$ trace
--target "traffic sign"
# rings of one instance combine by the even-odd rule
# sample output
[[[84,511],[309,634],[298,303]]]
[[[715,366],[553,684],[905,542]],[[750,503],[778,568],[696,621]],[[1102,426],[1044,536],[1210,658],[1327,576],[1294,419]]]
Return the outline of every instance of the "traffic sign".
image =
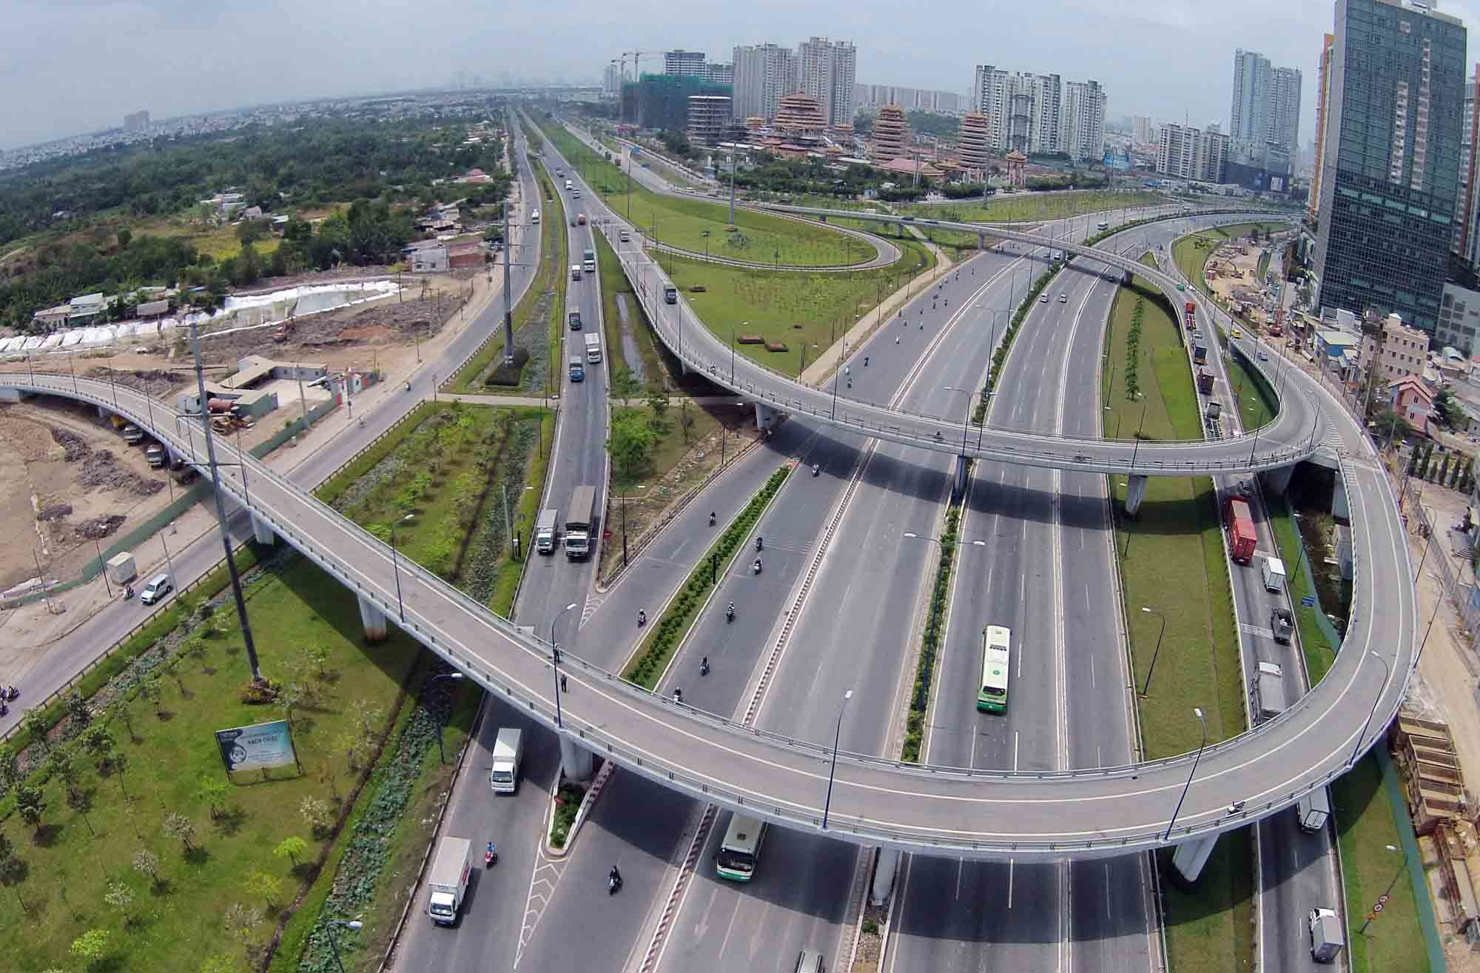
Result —
[[[1380,901],[1373,906],[1373,913],[1379,913],[1383,910],[1385,906],[1383,902]]]
[[[1301,604],[1305,607],[1314,607],[1316,603],[1315,597],[1311,595],[1306,595],[1301,598]]]
[[[1390,898],[1389,894],[1385,893],[1380,895],[1377,901],[1378,906],[1380,907],[1384,905],[1388,902]]]

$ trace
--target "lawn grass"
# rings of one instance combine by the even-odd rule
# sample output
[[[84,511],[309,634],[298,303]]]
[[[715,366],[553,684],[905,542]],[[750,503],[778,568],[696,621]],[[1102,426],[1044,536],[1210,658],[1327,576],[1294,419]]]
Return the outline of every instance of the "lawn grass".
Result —
[[[1259,381],[1255,379],[1241,358],[1237,355],[1229,354],[1226,359],[1227,373],[1234,386],[1233,391],[1237,399],[1241,422],[1245,430],[1251,430],[1262,426],[1274,418],[1275,412],[1262,394]]]
[[[1246,727],[1234,613],[1214,489],[1210,478],[1150,478],[1138,518],[1117,517],[1116,539],[1134,674],[1139,687],[1151,676],[1149,694],[1139,699],[1139,721],[1147,760],[1195,750],[1203,737],[1193,707],[1204,710],[1210,743],[1239,734]],[[1121,287],[1113,304],[1102,381],[1106,435],[1140,435],[1147,439],[1196,439],[1201,433],[1197,397],[1174,317],[1157,291],[1137,278],[1132,287]],[[1163,911],[1171,969],[1231,973],[1252,968],[1252,860],[1247,829],[1223,835],[1194,887],[1184,890],[1164,881]],[[1141,307],[1141,329],[1135,364],[1141,399],[1129,398],[1126,387],[1128,340],[1136,305]],[[1123,510],[1126,480],[1111,478],[1117,510]],[[1170,877],[1170,854],[1157,857]],[[1160,652],[1154,672],[1149,665],[1160,640]]]
[[[662,243],[697,253],[709,252],[714,255],[768,264],[775,262],[793,266],[826,266],[865,262],[874,256],[873,248],[847,235],[836,233],[818,223],[736,208],[734,225],[729,222],[728,204],[656,194],[633,182],[629,188],[627,175],[614,164],[606,161],[559,124],[543,119],[544,133],[613,211]]]
[[[1279,554],[1289,573],[1290,596],[1298,628],[1309,683],[1313,688],[1324,676],[1334,662],[1335,653],[1318,622],[1320,606],[1308,607],[1302,603],[1302,599],[1316,594],[1307,576],[1299,533],[1290,509],[1284,497],[1266,496],[1266,505],[1273,534],[1279,549]]]
[[[512,313],[517,349],[520,338],[536,337],[548,346],[543,350],[530,348],[531,358],[526,370],[544,365],[544,375],[526,377],[518,386],[496,385],[486,381],[502,360],[504,342],[502,325],[442,387],[453,393],[527,395],[531,390],[558,389],[559,383],[553,379],[554,353],[550,335],[563,327],[567,240],[567,222],[561,198],[542,163],[535,161],[534,167],[543,200],[542,206],[540,261],[533,280]],[[523,259],[522,255],[511,254],[511,259]],[[539,382],[532,385],[531,378],[538,378]]]
[[[1018,193],[993,195],[984,206],[980,198],[941,204],[919,204],[897,207],[897,211],[922,217],[947,221],[992,222],[1026,222],[1069,217],[1096,212],[1167,203],[1167,197],[1160,193],[1140,190],[1125,192],[1093,190],[1047,193]]]
[[[1216,248],[1224,242],[1248,235],[1251,230],[1257,228],[1262,232],[1286,228],[1287,224],[1276,222],[1250,222],[1216,227],[1181,237],[1173,243],[1173,259],[1182,276],[1210,297],[1214,296],[1205,279],[1205,266]]]
[[[736,352],[789,376],[796,376],[866,313],[913,277],[933,267],[935,258],[918,241],[898,241],[904,257],[889,267],[849,273],[796,273],[747,270],[680,258],[661,257],[662,264],[702,321],[725,342],[736,341]],[[786,345],[784,351],[769,352],[764,344],[738,344],[738,337],[751,335]]]
[[[634,291],[604,234],[596,233],[595,238],[603,304],[603,328],[605,345],[611,364],[611,372],[614,377],[623,372],[643,375],[642,388],[664,388],[669,371],[661,343],[657,341]],[[620,318],[617,308],[618,296],[624,294],[640,362],[629,362],[621,339]]]
[[[290,903],[322,846],[297,808],[304,798],[323,799],[336,808],[351,791],[359,774],[348,765],[342,741],[366,714],[379,733],[396,704],[402,684],[420,650],[414,642],[396,633],[369,653],[361,648],[361,629],[355,597],[305,559],[290,558],[248,586],[248,608],[265,674],[274,679],[311,681],[320,698],[294,711],[294,741],[303,774],[230,787],[213,814],[200,789],[202,780],[225,781],[213,730],[283,718],[280,705],[248,706],[237,696],[249,676],[230,609],[218,614],[215,637],[199,637],[200,656],[180,656],[174,669],[156,681],[158,701],[135,694],[108,718],[108,728],[128,762],[122,774],[100,775],[89,758],[80,758],[77,787],[91,805],[83,812],[55,777],[42,788],[47,802],[41,839],[13,815],[0,826],[27,866],[26,877],[0,900],[0,923],[27,934],[11,936],[7,951],[10,969],[72,968],[67,946],[84,930],[99,928],[109,932],[108,970],[197,969],[206,957],[221,953],[239,961],[244,951],[222,928],[223,913],[235,902],[259,909]],[[195,827],[194,852],[162,831],[163,817],[170,812],[184,813]],[[130,865],[140,849],[158,855],[162,885],[155,887]],[[298,866],[272,853],[278,842],[293,835],[309,842]],[[123,883],[133,895],[126,910],[109,905],[102,898],[109,882]],[[260,871],[279,886],[271,896],[246,888],[248,877]],[[262,918],[249,928],[248,942],[259,948],[272,932],[272,922]],[[306,645],[325,652],[322,670],[304,660]]]
[[[1390,789],[1384,786],[1378,755],[1370,754],[1331,785],[1332,802],[1341,857],[1347,910],[1348,959],[1352,973],[1382,973],[1395,970],[1422,971],[1430,969],[1414,896],[1412,876],[1405,871],[1405,854],[1386,850],[1389,845],[1402,849],[1398,819],[1411,835],[1412,827],[1404,808],[1393,803]],[[1391,896],[1365,933],[1358,933],[1372,905],[1384,891]],[[1411,867],[1422,868],[1422,862],[1409,857]]]

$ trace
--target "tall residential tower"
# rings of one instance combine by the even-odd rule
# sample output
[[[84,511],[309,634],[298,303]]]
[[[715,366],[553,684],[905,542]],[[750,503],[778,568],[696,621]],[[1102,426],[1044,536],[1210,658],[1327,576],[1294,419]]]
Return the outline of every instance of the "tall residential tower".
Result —
[[[856,67],[856,50],[851,42],[833,42],[825,37],[813,37],[800,45],[797,53],[798,89],[816,99],[828,124],[832,126],[847,126],[852,124],[854,117],[854,94]]]

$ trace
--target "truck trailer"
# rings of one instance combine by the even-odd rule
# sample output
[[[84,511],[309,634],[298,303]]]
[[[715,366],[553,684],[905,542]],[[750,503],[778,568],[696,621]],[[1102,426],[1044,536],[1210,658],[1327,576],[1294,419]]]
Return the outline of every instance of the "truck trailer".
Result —
[[[594,485],[580,485],[574,489],[568,510],[565,525],[565,552],[568,560],[582,560],[588,558],[591,554],[595,512],[596,495]]]
[[[1229,536],[1229,546],[1233,560],[1246,565],[1251,563],[1257,544],[1257,537],[1248,503],[1241,498],[1231,497],[1227,502],[1225,510],[1225,520]]]

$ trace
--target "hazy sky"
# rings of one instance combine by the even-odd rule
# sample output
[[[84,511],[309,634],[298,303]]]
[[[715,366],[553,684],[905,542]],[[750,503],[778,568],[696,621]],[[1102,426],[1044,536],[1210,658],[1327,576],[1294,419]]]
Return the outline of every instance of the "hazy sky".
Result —
[[[688,4],[642,0],[295,0],[0,0],[0,148],[117,125],[128,111],[144,108],[160,117],[267,102],[448,84],[458,70],[503,81],[597,81],[604,66],[623,49],[695,48],[728,61],[733,44],[771,41],[790,46],[816,32],[858,45],[857,81],[968,90],[975,63],[1099,80],[1107,88],[1109,115],[1149,114],[1158,119],[1228,124],[1232,53],[1238,46],[1262,51],[1277,64],[1299,67],[1304,75],[1302,144],[1311,137],[1316,68],[1322,32],[1332,29],[1332,0],[1177,0],[1132,4],[1122,0],[1062,0],[889,3],[776,0]],[[1442,2],[1441,9],[1472,22],[1480,1]]]

